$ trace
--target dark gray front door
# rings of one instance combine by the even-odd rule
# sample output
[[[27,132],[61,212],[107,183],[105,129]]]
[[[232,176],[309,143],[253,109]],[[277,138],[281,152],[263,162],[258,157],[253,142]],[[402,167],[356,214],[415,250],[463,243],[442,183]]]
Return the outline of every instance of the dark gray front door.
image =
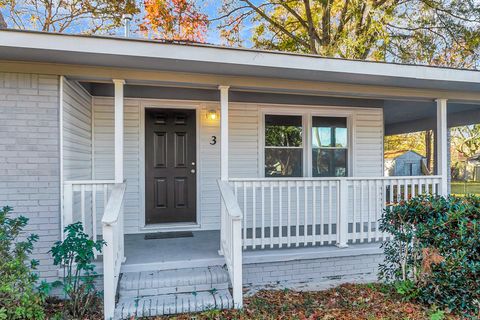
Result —
[[[145,151],[146,171],[145,175],[146,207],[146,224],[158,223],[196,222],[196,110],[170,109],[146,109],[145,116]]]

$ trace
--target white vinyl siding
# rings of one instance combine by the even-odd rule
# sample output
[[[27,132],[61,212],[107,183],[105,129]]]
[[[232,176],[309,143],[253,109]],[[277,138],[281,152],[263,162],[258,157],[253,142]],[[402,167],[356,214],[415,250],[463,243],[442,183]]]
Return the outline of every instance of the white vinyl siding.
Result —
[[[64,79],[63,84],[63,158],[64,180],[90,180],[92,177],[92,99],[89,93],[84,90],[78,83]]]
[[[127,233],[145,232],[144,225],[143,199],[144,195],[142,156],[143,130],[143,111],[145,107],[172,108],[186,106],[186,102],[171,102],[141,99],[125,99],[125,176],[127,180],[127,190],[125,206],[125,229]],[[202,230],[220,229],[220,199],[216,180],[220,177],[220,135],[219,120],[207,120],[206,110],[219,109],[219,103],[188,103],[189,106],[198,107],[198,143],[197,200],[198,222]],[[259,149],[263,125],[260,114],[262,106],[256,104],[238,103],[230,103],[229,118],[229,177],[237,178],[260,177],[261,147]],[[351,111],[352,116],[353,144],[352,160],[353,176],[382,176],[383,158],[383,117],[381,109],[346,108],[337,108],[343,112]],[[94,98],[94,179],[112,179],[114,174],[113,133],[113,98]],[[211,146],[212,136],[217,136],[217,143]],[[288,108],[283,106],[278,109],[304,108],[297,106]],[[311,110],[316,108],[306,107]]]
[[[353,147],[354,151],[353,160],[354,176],[359,177],[383,177],[383,138],[384,134],[383,113],[383,109],[371,109],[359,109],[355,111],[353,128],[354,132]]]
[[[139,143],[140,139],[140,100],[125,99],[124,108],[124,162],[125,178],[127,181],[127,187],[125,195],[124,213],[125,233],[137,233],[139,229],[140,196],[140,147]],[[114,179],[114,102],[112,98],[94,98],[94,179],[99,180],[110,179]]]

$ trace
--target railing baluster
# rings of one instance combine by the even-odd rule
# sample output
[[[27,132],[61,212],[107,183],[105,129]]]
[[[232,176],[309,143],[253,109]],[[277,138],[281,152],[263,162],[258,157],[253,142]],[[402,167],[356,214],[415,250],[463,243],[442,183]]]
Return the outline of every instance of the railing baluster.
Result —
[[[365,239],[364,230],[364,210],[363,212],[364,206],[364,188],[363,186],[364,184],[362,179],[360,182],[360,201],[359,205],[360,211],[360,236],[361,234],[360,242],[363,243]]]
[[[81,210],[80,208],[81,214],[81,222],[85,232],[88,233],[88,232],[86,229],[86,210],[85,206],[86,202],[85,197],[85,185],[81,185],[81,195],[80,204]]]
[[[320,236],[321,242],[320,240],[320,245],[323,245],[324,243],[324,201],[323,203],[324,197],[324,185],[323,181],[320,181],[320,225]]]
[[[287,181],[287,247],[290,247],[291,245],[291,190],[290,183],[291,182]]]
[[[274,243],[273,244],[274,239],[274,211],[273,192],[273,183],[271,182],[269,182],[270,188],[270,209],[271,207],[270,214],[270,247],[272,250]]]
[[[247,222],[248,218],[247,209],[247,190],[246,183],[244,180],[243,185],[243,200],[244,204],[243,211],[243,233],[244,245],[244,249],[248,248],[247,247],[247,242],[246,244],[247,236]]]
[[[265,205],[264,186],[263,182],[259,182],[261,183],[261,196],[262,200],[261,215],[261,248],[264,249],[265,245],[264,243],[265,239]]]
[[[328,243],[331,243],[332,239],[332,230],[333,220],[332,222],[333,211],[332,186],[332,182],[330,181],[328,181],[328,193],[329,199],[328,206],[329,204],[328,213]]]
[[[278,181],[279,193],[279,243],[279,248],[282,248],[283,246],[283,234],[282,215],[282,200],[283,202],[282,193],[282,188],[281,183],[282,182]]]
[[[316,240],[316,195],[316,181],[312,181],[312,245],[315,246],[317,241]]]
[[[308,235],[308,192],[307,183],[308,182],[304,181],[304,245],[307,245]]]
[[[356,231],[357,223],[357,219],[356,192],[357,194],[356,189],[357,182],[358,181],[354,180],[352,182],[352,189],[353,191],[352,198],[353,203],[352,208],[353,221],[352,228],[352,241],[355,245],[355,243],[357,239],[357,229]]]
[[[253,245],[252,249],[256,249],[257,244],[256,241],[256,196],[256,181],[252,182],[252,203],[253,201],[252,210],[252,241]]]
[[[299,244],[299,240],[300,236],[299,235],[300,217],[299,195],[299,185],[298,179],[296,182],[295,180],[296,196],[296,230],[295,234],[296,238],[296,245],[298,248]]]

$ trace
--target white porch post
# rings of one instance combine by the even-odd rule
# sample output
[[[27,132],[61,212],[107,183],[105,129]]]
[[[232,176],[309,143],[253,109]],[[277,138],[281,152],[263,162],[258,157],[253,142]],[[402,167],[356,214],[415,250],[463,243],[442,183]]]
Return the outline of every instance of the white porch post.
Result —
[[[114,115],[115,123],[114,127],[115,151],[115,183],[123,183],[124,179],[124,154],[123,150],[124,146],[124,87],[125,81],[120,79],[113,79],[114,87]]]
[[[220,94],[220,104],[221,108],[220,113],[220,141],[221,145],[220,152],[221,157],[220,162],[220,177],[222,181],[228,181],[228,164],[229,160],[228,153],[228,139],[229,141],[228,132],[229,90],[229,86],[219,86]],[[226,214],[227,214],[224,202],[221,200],[221,209],[220,244],[220,248],[219,253],[223,255],[222,247],[225,240],[226,220]]]
[[[229,86],[219,86],[220,94],[220,98],[221,110],[220,115],[221,137],[221,161],[220,165],[221,169],[221,180],[225,181],[228,180],[228,160],[229,162],[228,153],[228,138],[229,140],[228,131],[229,91]]]
[[[439,195],[446,196],[448,195],[448,153],[449,151],[447,117],[447,99],[437,99],[437,130],[436,134],[437,164],[437,173],[441,178],[441,182],[438,191]]]

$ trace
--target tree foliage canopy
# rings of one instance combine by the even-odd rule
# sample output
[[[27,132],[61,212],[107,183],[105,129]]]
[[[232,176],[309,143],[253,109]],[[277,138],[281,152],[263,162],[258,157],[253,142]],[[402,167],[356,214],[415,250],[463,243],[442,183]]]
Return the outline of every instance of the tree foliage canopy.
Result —
[[[480,6],[477,0],[289,0],[282,1],[273,0],[224,0],[223,13],[222,33],[230,43],[242,41],[239,35],[245,22],[254,24],[252,40],[255,47],[261,48],[357,59],[387,60],[391,61],[463,67],[474,67],[477,59],[480,40]]]
[[[183,40],[204,42],[207,33],[208,21],[208,17],[198,9],[194,1],[188,0],[145,0],[144,3],[145,14],[144,19],[140,27],[143,32],[148,34],[150,31],[156,37],[168,40]]]

